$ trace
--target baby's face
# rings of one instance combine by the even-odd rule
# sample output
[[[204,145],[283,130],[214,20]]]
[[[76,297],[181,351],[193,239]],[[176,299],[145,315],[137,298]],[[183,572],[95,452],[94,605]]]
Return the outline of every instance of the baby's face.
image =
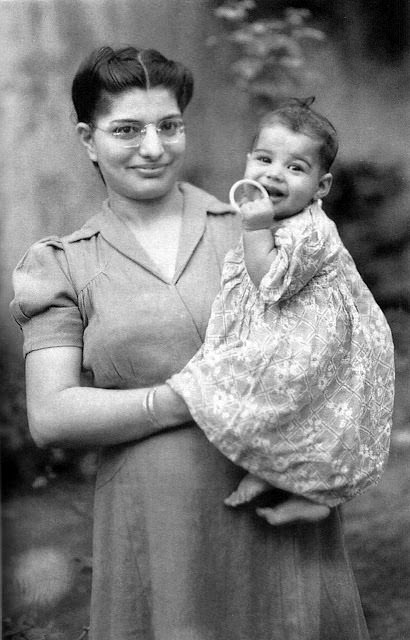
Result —
[[[274,123],[263,128],[257,140],[253,151],[248,156],[244,177],[253,179],[263,185],[268,192],[274,208],[274,214],[276,219],[286,218],[300,212],[315,199],[322,198],[328,193],[331,185],[332,177],[330,173],[323,174],[319,161],[319,154],[320,142],[302,133],[295,133],[280,123]]]

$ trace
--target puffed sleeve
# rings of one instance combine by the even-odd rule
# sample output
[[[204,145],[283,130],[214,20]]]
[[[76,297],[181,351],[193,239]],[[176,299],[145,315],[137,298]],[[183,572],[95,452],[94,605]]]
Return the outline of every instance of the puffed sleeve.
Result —
[[[27,252],[17,266],[13,274],[13,283],[15,296],[10,305],[12,315],[23,331],[24,339],[24,354],[40,349],[59,346],[69,346],[82,347],[83,325],[79,309],[77,305],[77,296],[71,281],[67,262],[62,242],[56,238],[47,238],[34,244]]]
[[[329,225],[323,216],[312,216],[310,209],[299,216],[288,220],[285,224],[274,231],[274,237],[276,249],[276,255],[268,271],[262,279],[259,287],[261,296],[266,303],[274,303],[282,299],[287,299],[296,294],[323,269],[324,263],[328,258]]]

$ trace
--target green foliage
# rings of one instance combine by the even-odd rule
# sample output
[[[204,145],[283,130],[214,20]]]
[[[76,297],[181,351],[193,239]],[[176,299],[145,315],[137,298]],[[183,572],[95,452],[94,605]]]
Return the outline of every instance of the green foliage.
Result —
[[[54,447],[39,449],[34,443],[29,432],[26,408],[24,370],[24,364],[22,359],[12,357],[5,349],[0,347],[0,438],[1,460],[1,490],[3,498],[7,498],[16,491],[31,489],[43,489],[56,478],[66,475],[83,480],[93,477],[96,467],[96,452],[92,450],[76,449],[64,450]]]
[[[381,306],[385,309],[390,307],[401,308],[410,312],[410,259],[410,232],[408,222],[410,212],[407,197],[407,179],[403,174],[399,164],[384,164],[361,160],[348,163],[337,163],[332,171],[334,175],[334,183],[325,203],[326,210],[336,222],[343,241],[352,255],[361,274]]]
[[[33,446],[28,431],[26,412],[24,375],[22,363],[14,361],[3,352],[0,359],[0,386],[1,390],[0,407],[0,435],[2,466],[2,493],[7,493],[10,481],[13,483],[19,473],[16,458],[20,453]],[[24,470],[30,465],[27,461],[24,466]]]
[[[335,221],[345,245],[352,255],[360,273],[383,310],[391,328],[395,347],[396,386],[394,420],[395,428],[399,434],[404,430],[408,432],[410,421],[410,398],[408,393],[410,374],[410,242],[408,190],[407,178],[403,175],[400,164],[384,164],[367,161],[355,161],[348,163],[338,163],[332,171],[335,179],[330,193],[325,202],[325,210]]]
[[[234,61],[231,66],[233,74],[238,84],[246,90],[257,108],[261,111],[271,108],[285,97],[294,94],[300,85],[309,75],[309,71],[306,67],[305,47],[312,42],[318,43],[326,39],[323,32],[309,25],[311,14],[307,9],[288,8],[279,13],[272,10],[272,18],[254,18],[255,10],[257,15],[258,4],[256,0],[228,0],[215,9],[215,14],[223,23],[229,33],[228,38],[234,50]]]
[[[15,640],[64,640],[62,633],[55,629],[53,621],[45,626],[41,626],[37,625],[36,621],[27,616],[21,616],[17,621],[13,621],[10,617],[3,620],[3,639],[8,638]]]

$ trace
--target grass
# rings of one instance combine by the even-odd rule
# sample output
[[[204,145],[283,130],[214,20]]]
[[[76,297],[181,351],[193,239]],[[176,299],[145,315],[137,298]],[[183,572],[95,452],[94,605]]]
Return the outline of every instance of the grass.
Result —
[[[22,629],[23,633],[6,636],[18,640],[78,640],[88,623],[91,570],[92,483],[60,478],[49,486],[8,499],[3,508],[4,552],[5,613],[10,620],[5,627],[10,631]],[[410,636],[410,536],[410,476],[409,472],[410,439],[405,436],[409,432],[397,432],[387,470],[380,484],[344,507],[346,537],[372,640],[407,640]],[[16,559],[22,558],[30,559],[26,552],[36,548],[39,559],[47,549],[61,555],[62,567],[56,561],[55,568],[67,590],[59,600],[53,601],[57,583],[52,584],[52,593],[41,587],[41,561],[37,571],[32,569],[32,583],[16,583]],[[54,558],[47,557],[47,571]],[[38,635],[26,635],[29,630]],[[70,577],[68,581],[64,577],[67,572]]]
[[[408,533],[410,526],[410,476],[409,472],[410,438],[400,437],[393,440],[389,463],[381,483],[345,506],[345,524],[346,538],[372,640],[408,640],[410,636],[410,540]]]

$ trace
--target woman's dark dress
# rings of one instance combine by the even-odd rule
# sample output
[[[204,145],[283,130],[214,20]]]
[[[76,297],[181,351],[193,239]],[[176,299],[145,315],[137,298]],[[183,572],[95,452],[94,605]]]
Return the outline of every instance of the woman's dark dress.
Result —
[[[93,585],[91,612],[91,640],[368,640],[357,589],[345,552],[338,509],[323,523],[273,528],[255,515],[252,507],[235,510],[224,507],[223,500],[236,486],[244,472],[222,456],[193,423],[131,444],[104,449],[96,482],[94,528]],[[238,240],[238,221],[225,205],[193,186],[181,183],[185,206],[176,273],[172,282],[163,278],[122,222],[107,206],[80,230],[67,237],[45,239],[32,247],[16,269],[13,313],[25,332],[25,351],[58,346],[83,346],[84,368],[92,373],[97,388],[136,388],[161,383],[183,367],[201,345],[213,300],[218,290],[223,256]]]

